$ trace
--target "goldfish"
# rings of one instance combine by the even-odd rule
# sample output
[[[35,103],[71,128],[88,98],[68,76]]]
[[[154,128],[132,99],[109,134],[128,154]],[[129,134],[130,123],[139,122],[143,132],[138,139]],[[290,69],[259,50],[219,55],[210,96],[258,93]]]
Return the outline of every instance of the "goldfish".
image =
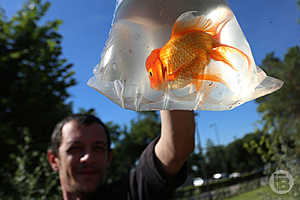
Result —
[[[233,70],[238,71],[233,65],[227,57],[227,52],[237,52],[247,60],[249,70],[250,68],[250,59],[244,52],[232,46],[227,45],[220,42],[221,33],[225,25],[230,21],[229,17],[217,23],[213,23],[212,20],[202,15],[188,21],[181,21],[177,20],[172,27],[172,33],[170,38],[162,48],[154,49],[147,58],[145,64],[151,88],[157,90],[161,90],[165,88],[174,89],[183,88],[188,85],[195,86],[196,91],[199,91],[203,80],[218,82],[228,87],[228,85],[222,78],[222,74],[205,73],[206,68],[212,60],[223,62]]]

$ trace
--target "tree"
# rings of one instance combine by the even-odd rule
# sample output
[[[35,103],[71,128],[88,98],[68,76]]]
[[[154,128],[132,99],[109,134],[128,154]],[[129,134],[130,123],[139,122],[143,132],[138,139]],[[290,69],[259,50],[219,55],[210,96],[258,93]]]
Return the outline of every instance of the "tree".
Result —
[[[0,89],[0,114],[1,146],[9,150],[13,150],[15,144],[23,140],[22,131],[24,127],[28,128],[29,132],[33,137],[35,142],[34,146],[44,147],[48,142],[50,134],[55,123],[64,116],[72,112],[72,104],[66,104],[65,101],[69,96],[67,89],[75,84],[75,80],[72,77],[74,73],[71,69],[72,64],[67,64],[65,59],[61,58],[62,51],[61,44],[61,40],[62,36],[57,33],[58,26],[62,22],[59,20],[50,21],[43,25],[38,22],[45,14],[50,5],[49,3],[41,3],[41,0],[31,0],[26,3],[22,9],[9,20],[2,14],[0,16]],[[1,151],[1,159],[6,158],[8,151]]]
[[[205,157],[204,152],[202,148],[200,143],[199,142],[196,146],[195,151],[189,156],[187,161],[188,163],[188,174],[192,177],[201,177],[206,179],[209,178],[208,175],[206,167],[208,167],[207,166],[205,162]]]
[[[259,152],[266,152],[269,147],[262,145],[258,148],[251,148],[256,144],[260,142],[263,135],[262,133],[257,132],[255,133],[250,133],[246,134],[243,138],[237,139],[230,143],[225,146],[221,145],[215,146],[211,139],[207,140],[206,150],[202,150],[198,145],[198,149],[189,157],[188,161],[191,168],[189,174],[194,177],[211,178],[213,174],[221,172],[228,173],[238,172],[242,173],[247,172],[251,172],[263,168],[264,164]]]
[[[82,114],[88,114],[96,116],[97,114],[94,108],[91,108],[87,110],[88,109],[83,108],[79,108],[79,112],[77,113]]]
[[[252,143],[252,149],[260,150],[262,145],[268,146],[268,151],[260,151],[261,155],[267,164],[266,173],[269,174],[273,172],[277,169],[286,170],[292,175],[296,182],[292,190],[288,195],[298,199],[300,192],[299,190],[300,150],[300,73],[299,69],[300,65],[300,50],[299,45],[288,49],[283,60],[274,56],[274,53],[269,53],[263,61],[262,67],[271,75],[279,78],[285,82],[282,88],[274,94],[263,97],[256,100],[259,104],[258,109],[263,115],[262,121],[263,127],[261,131],[263,135],[258,143]]]
[[[17,169],[10,175],[8,175],[8,180],[12,188],[0,191],[0,196],[4,199],[21,199],[25,200],[36,199],[46,200],[51,199],[58,199],[62,196],[59,184],[59,180],[57,174],[51,169],[49,164],[48,164],[46,152],[32,151],[31,146],[33,141],[28,132],[28,130],[24,129],[24,140],[21,144],[17,144],[18,154],[12,154],[13,160],[17,164]],[[35,162],[35,166],[33,169],[30,165]],[[2,189],[6,187],[3,185]]]
[[[271,148],[274,152],[274,156],[270,159],[275,160],[282,160],[280,155],[285,155],[289,157],[296,155],[296,159],[300,159],[300,84],[300,73],[299,69],[300,65],[300,50],[298,45],[293,47],[289,48],[283,60],[275,56],[273,52],[268,54],[263,61],[262,66],[271,76],[277,77],[285,82],[282,88],[274,94],[263,97],[256,100],[259,105],[257,110],[263,114],[263,131],[267,134],[272,134],[272,146]],[[298,7],[300,10],[300,0],[297,0]]]
[[[263,126],[261,131],[263,135],[258,143],[252,143],[252,149],[260,150],[262,145],[263,145],[268,147],[267,151],[260,151],[261,156],[266,161],[268,167],[266,173],[271,173],[276,169],[286,170],[291,173],[296,182],[293,188],[295,188],[288,194],[298,199],[300,192],[299,188],[300,154],[300,73],[299,69],[300,65],[300,50],[299,46],[295,46],[288,49],[283,59],[283,60],[275,56],[273,52],[268,54],[262,62],[262,68],[267,71],[270,75],[278,78],[284,81],[283,87],[278,91],[271,95],[265,96],[256,100],[259,105],[257,111],[263,114],[262,122]],[[300,1],[297,0],[298,8],[300,5]]]
[[[251,172],[263,167],[264,163],[262,159],[259,154],[255,151],[248,151],[247,144],[253,142],[257,142],[260,140],[261,134],[257,133],[249,133],[242,137],[244,138],[237,139],[234,141],[228,144],[225,148],[225,154],[228,172],[228,173],[237,172]],[[263,146],[261,150],[265,150],[267,148]]]
[[[259,151],[262,157],[266,163],[271,162],[275,163],[277,168],[289,168],[290,164],[290,160],[300,160],[300,78],[300,73],[299,69],[300,65],[300,51],[299,46],[295,46],[288,49],[283,60],[275,56],[273,51],[265,56],[261,67],[271,75],[284,81],[283,87],[278,91],[273,94],[262,97],[255,100],[258,104],[258,112],[262,113],[263,116],[261,122],[264,126],[260,132],[264,134],[258,144],[254,142],[249,145],[252,149],[260,150],[262,145],[268,146],[268,151]],[[297,0],[298,8],[300,8],[300,0]]]
[[[278,77],[285,82],[282,88],[274,94],[263,97],[256,100],[259,104],[258,109],[263,115],[262,121],[263,123],[263,132],[266,134],[271,134],[270,140],[271,148],[274,156],[269,159],[275,162],[281,162],[287,157],[295,159],[295,154],[299,159],[300,123],[300,73],[299,69],[300,65],[300,50],[298,46],[296,46],[289,49],[285,56],[283,61],[273,55],[275,53],[269,53],[263,61],[262,66],[271,76]]]
[[[17,166],[12,164],[15,160],[9,161],[9,155],[21,153],[17,147],[18,144],[22,144],[25,136],[23,131],[26,129],[29,136],[32,140],[29,151],[46,151],[51,133],[55,123],[68,114],[72,113],[72,103],[66,104],[65,100],[70,96],[67,89],[76,83],[73,77],[74,72],[71,70],[72,64],[67,63],[66,59],[62,58],[61,36],[57,31],[61,21],[59,20],[48,21],[43,24],[40,20],[46,13],[50,5],[47,1],[43,4],[41,0],[29,0],[14,16],[9,19],[5,16],[4,10],[0,8],[0,112],[0,140],[1,152],[0,159],[1,167],[4,172],[0,176],[0,185],[7,186],[9,185],[7,178],[4,178],[7,174],[15,172]],[[29,163],[27,167],[34,169],[36,163]]]
[[[291,174],[296,181],[292,191],[288,195],[299,198],[300,190],[299,182],[300,178],[299,176],[300,164],[299,166],[300,158],[300,78],[300,73],[299,69],[300,65],[300,51],[299,46],[294,46],[296,47],[289,48],[285,56],[283,61],[276,57],[271,53],[267,55],[263,62],[263,68],[267,70],[270,74],[279,78],[285,81],[284,85],[278,92],[256,100],[259,104],[258,109],[263,115],[262,121],[264,125],[262,131],[268,138],[262,138],[256,147],[259,148],[263,144],[270,144],[268,152],[270,156],[266,156],[266,152],[262,152],[262,156],[270,158],[266,160],[268,166],[266,173],[271,173],[276,169],[286,170]]]
[[[207,147],[205,155],[206,167],[206,169],[208,177],[213,177],[211,176],[215,173],[220,173],[227,172],[227,170],[226,161],[224,156],[225,154],[225,147],[222,145],[214,145],[214,144],[211,139],[208,139],[207,142],[206,147]]]
[[[119,179],[123,176],[127,174],[130,170],[134,169],[135,165],[138,161],[141,154],[148,144],[156,137],[160,134],[160,125],[159,116],[157,112],[138,112],[137,120],[131,120],[130,130],[128,131],[126,126],[122,128],[118,125],[111,123],[113,122],[107,123],[109,129],[112,136],[113,148],[114,149],[113,156],[113,160],[108,173],[109,181],[114,181]]]

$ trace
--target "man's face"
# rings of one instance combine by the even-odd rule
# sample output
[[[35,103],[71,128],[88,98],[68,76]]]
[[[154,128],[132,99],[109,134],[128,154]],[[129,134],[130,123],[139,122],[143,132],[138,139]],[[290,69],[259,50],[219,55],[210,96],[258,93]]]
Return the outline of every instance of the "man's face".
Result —
[[[67,191],[72,192],[91,192],[95,191],[96,187],[103,182],[105,170],[109,165],[111,160],[111,152],[108,152],[107,147],[107,139],[104,128],[100,125],[95,123],[87,126],[79,126],[76,121],[70,121],[63,126],[62,131],[62,141],[58,153],[58,159],[57,157],[59,175],[62,187]]]

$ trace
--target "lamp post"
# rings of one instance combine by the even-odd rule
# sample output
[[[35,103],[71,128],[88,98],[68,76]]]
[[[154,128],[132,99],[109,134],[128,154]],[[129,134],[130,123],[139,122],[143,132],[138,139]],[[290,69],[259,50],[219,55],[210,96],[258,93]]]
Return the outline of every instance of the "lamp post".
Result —
[[[209,125],[209,128],[213,128],[214,127],[215,134],[216,136],[217,144],[220,145],[220,143],[218,131],[217,124],[215,123],[213,123]]]

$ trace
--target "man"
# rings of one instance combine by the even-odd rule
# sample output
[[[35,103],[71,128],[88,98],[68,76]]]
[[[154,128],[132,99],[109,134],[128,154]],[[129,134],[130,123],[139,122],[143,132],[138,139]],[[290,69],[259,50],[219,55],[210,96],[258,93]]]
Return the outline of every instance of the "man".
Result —
[[[194,151],[194,136],[195,130],[194,115],[192,111],[160,111],[161,117],[161,135],[149,144],[139,159],[139,163],[134,171],[124,180],[116,184],[108,185],[104,183],[105,177],[105,171],[109,166],[112,159],[112,151],[110,148],[110,139],[108,131],[104,124],[96,117],[88,115],[75,115],[68,117],[56,125],[52,137],[51,146],[48,152],[48,160],[53,170],[58,172],[64,200],[103,199],[165,199],[180,185],[185,181],[186,175],[186,169],[185,162],[190,153]]]

